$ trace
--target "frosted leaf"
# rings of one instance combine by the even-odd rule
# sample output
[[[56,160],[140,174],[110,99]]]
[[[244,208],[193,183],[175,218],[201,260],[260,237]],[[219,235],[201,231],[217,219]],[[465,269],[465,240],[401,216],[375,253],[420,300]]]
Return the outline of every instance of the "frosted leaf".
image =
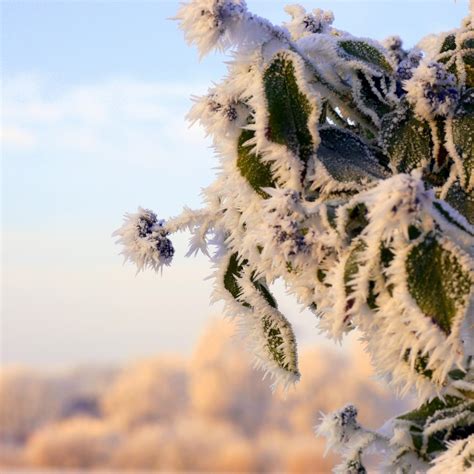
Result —
[[[389,157],[393,168],[399,172],[406,173],[414,169],[421,168],[427,165],[431,158],[432,150],[432,144],[431,129],[429,123],[416,117],[410,109],[403,107],[387,115],[382,119],[379,144],[384,151]]]
[[[275,187],[275,180],[273,176],[270,163],[263,161],[259,155],[252,151],[252,146],[246,143],[254,138],[254,132],[250,130],[243,130],[240,135],[238,142],[238,151],[237,166],[243,176],[257,193],[264,198],[268,198],[268,193],[264,191],[264,188]]]
[[[159,220],[154,212],[146,209],[138,208],[138,213],[126,213],[123,226],[115,231],[113,235],[120,237],[117,242],[124,247],[122,253],[127,260],[135,264],[139,271],[149,267],[156,271],[160,270],[163,266],[171,263],[174,253],[174,249],[171,241],[166,237],[169,233],[164,220]]]
[[[278,311],[276,302],[265,283],[254,275],[247,266],[248,262],[239,258],[238,254],[233,253],[227,261],[223,277],[224,288],[231,294],[235,302],[230,305],[233,317],[241,315],[238,321],[241,332],[255,358],[255,365],[271,375],[275,381],[274,386],[280,384],[286,387],[299,379],[296,343],[293,331],[290,324],[282,314]],[[236,305],[242,305],[244,311],[238,310]]]
[[[393,69],[382,47],[372,41],[355,39],[344,39],[338,42],[340,49],[339,54],[350,59],[361,61],[375,68],[380,71],[387,73],[391,73]]]
[[[434,459],[436,455],[445,450],[449,444],[455,440],[464,433],[470,435],[474,421],[474,401],[465,400],[451,396],[447,396],[444,400],[436,398],[424,404],[420,407],[404,415],[397,417],[394,423],[398,430],[402,430],[408,432],[411,439],[413,448],[420,456],[430,459]]]
[[[447,133],[447,139],[446,146],[451,156],[455,161],[459,169],[459,173],[463,187],[469,192],[474,188],[474,89],[468,89],[463,95],[460,103],[452,117],[448,120],[446,125]]]
[[[454,321],[463,311],[467,303],[473,282],[469,273],[460,264],[455,255],[441,246],[433,235],[428,235],[422,242],[412,248],[406,260],[408,278],[407,282],[410,293],[424,314],[428,317],[443,331],[449,335]]]
[[[468,222],[472,225],[474,225],[474,194],[464,191],[460,185],[456,181],[449,189],[445,198],[445,201],[463,216],[465,217]]]
[[[392,101],[387,100],[387,93],[390,87],[385,77],[371,76],[359,71],[354,78],[353,90],[356,100],[364,107],[364,111],[373,118],[374,122],[378,124],[381,117],[388,113],[393,109],[393,105]]]
[[[334,180],[347,183],[365,183],[372,180],[382,179],[389,174],[378,162],[370,150],[358,137],[351,133],[342,129],[330,126],[321,128],[319,131],[321,141],[317,151],[317,158],[324,166],[327,171]],[[319,176],[315,176],[316,183]]]
[[[266,69],[263,78],[268,111],[268,128],[267,133],[269,140],[285,146],[306,165],[314,153],[315,144],[309,128],[309,121],[316,104],[311,104],[309,99],[299,87],[296,75],[295,64],[291,56],[284,53],[277,53]]]

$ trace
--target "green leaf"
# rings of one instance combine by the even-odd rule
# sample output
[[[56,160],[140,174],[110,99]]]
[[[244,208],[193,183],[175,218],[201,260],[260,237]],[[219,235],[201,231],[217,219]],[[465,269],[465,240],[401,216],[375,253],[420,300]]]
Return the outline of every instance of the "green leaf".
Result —
[[[461,98],[460,104],[456,111],[452,120],[452,133],[454,145],[457,153],[462,160],[462,164],[465,175],[465,189],[469,191],[474,185],[474,88],[465,92]]]
[[[461,187],[457,181],[450,188],[444,200],[452,207],[465,217],[468,222],[472,225],[474,225],[474,193],[464,191]]]
[[[270,163],[262,161],[261,157],[251,152],[251,146],[246,146],[245,143],[254,137],[254,132],[249,130],[243,130],[238,141],[238,151],[237,166],[239,169],[242,176],[247,179],[247,180],[254,190],[264,198],[269,198],[268,194],[261,188],[270,187],[275,187],[275,181],[272,175]]]
[[[385,72],[392,73],[393,69],[390,63],[383,53],[379,49],[365,41],[359,40],[342,40],[338,43],[342,50],[341,56],[362,61]]]
[[[406,264],[408,290],[422,312],[428,317],[443,331],[448,335],[451,333],[451,325],[461,309],[466,305],[472,283],[470,275],[460,264],[457,257],[450,251],[442,247],[433,234],[428,234],[422,242],[412,248],[407,257]]]
[[[388,114],[383,117],[381,125],[380,139],[380,145],[385,152],[389,157],[391,162],[396,168],[398,172],[404,173],[408,173],[412,170],[418,168],[431,160],[432,152],[432,145],[431,130],[429,125],[426,121],[418,119],[410,109],[403,109]]]
[[[279,144],[286,145],[305,165],[313,155],[315,150],[312,136],[308,126],[308,121],[313,109],[313,105],[304,93],[300,91],[297,83],[293,59],[287,54],[281,52],[276,54],[264,73],[264,87],[269,113],[268,135],[270,140]]]
[[[365,143],[360,140],[357,136],[346,130],[335,127],[327,126],[319,130],[321,142],[317,151],[317,156],[333,179],[340,182],[349,183],[359,183],[376,179],[383,179],[387,177],[387,172],[378,162]]]

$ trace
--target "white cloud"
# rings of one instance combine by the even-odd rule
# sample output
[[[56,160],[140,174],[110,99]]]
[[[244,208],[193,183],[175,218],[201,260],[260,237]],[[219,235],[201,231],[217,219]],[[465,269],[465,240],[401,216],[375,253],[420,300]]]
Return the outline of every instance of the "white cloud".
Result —
[[[13,153],[33,150],[38,154],[46,150],[48,155],[52,153],[84,153],[128,161],[132,159],[140,162],[157,163],[157,157],[178,149],[183,153],[206,149],[202,131],[196,127],[189,129],[184,117],[191,104],[191,94],[206,92],[206,86],[193,83],[149,82],[124,78],[105,80],[97,83],[72,85],[66,88],[56,88],[52,82],[39,77],[23,75],[3,82],[3,120],[1,142],[7,152]]]
[[[21,128],[13,126],[4,126],[0,131],[0,143],[8,148],[15,148],[23,150],[28,149],[32,149],[36,144],[36,138],[34,134],[25,128]]]

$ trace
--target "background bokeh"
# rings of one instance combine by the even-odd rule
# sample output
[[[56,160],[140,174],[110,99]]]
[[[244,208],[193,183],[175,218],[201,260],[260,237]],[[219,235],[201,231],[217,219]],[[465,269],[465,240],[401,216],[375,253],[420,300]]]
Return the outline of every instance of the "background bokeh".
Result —
[[[396,402],[382,384],[371,379],[370,365],[354,335],[340,349],[318,336],[313,315],[295,305],[278,282],[274,289],[282,310],[293,324],[301,349],[302,383],[285,398],[280,394],[272,396],[260,373],[253,371],[242,347],[230,337],[231,326],[216,322],[205,330],[212,316],[221,313],[219,304],[209,307],[211,265],[201,256],[185,259],[188,236],[183,234],[174,239],[177,250],[173,265],[161,276],[150,273],[136,275],[133,267],[123,266],[110,233],[120,226],[123,213],[144,205],[164,217],[178,214],[184,205],[200,207],[200,189],[212,182],[216,161],[207,138],[199,127],[189,128],[185,118],[192,94],[200,94],[226,73],[223,54],[212,54],[199,62],[196,51],[185,43],[172,17],[178,8],[178,1],[146,1],[92,0],[84,1],[4,0],[0,2],[1,32],[1,198],[2,202],[1,281],[0,465],[11,466],[150,469],[261,472],[326,472],[335,460],[322,458],[323,442],[314,436],[313,428],[320,410],[331,411],[351,401],[361,406],[361,420],[375,427],[388,416],[406,408],[408,402]],[[410,48],[425,34],[453,29],[467,13],[468,0],[334,1],[301,2],[306,8],[332,9],[336,17],[335,27],[378,39],[398,33]],[[284,1],[247,0],[249,9],[278,23],[286,19]]]
[[[260,473],[269,472],[308,473],[329,472],[335,461],[333,456],[324,457],[324,441],[313,434],[320,412],[332,411],[352,401],[359,407],[361,421],[375,429],[387,418],[409,408],[409,403],[396,400],[382,384],[374,380],[367,355],[355,344],[346,352],[321,347],[301,351],[302,381],[294,388],[272,394],[268,382],[254,369],[241,341],[235,337],[235,327],[228,320],[214,319],[201,336],[190,357],[161,355],[133,362],[122,367],[84,367],[73,370],[48,372],[20,367],[5,368],[0,376],[0,465],[11,468],[29,467],[66,469],[71,468],[89,469],[96,468],[147,470]]]

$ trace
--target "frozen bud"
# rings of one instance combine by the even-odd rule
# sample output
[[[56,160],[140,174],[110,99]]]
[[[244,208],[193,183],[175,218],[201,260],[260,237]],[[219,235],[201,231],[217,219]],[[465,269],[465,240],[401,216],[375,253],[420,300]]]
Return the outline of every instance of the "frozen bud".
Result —
[[[402,82],[408,80],[413,76],[413,72],[419,65],[422,58],[422,54],[420,50],[414,48],[408,52],[403,60],[399,63],[396,74],[397,79]]]
[[[458,100],[459,93],[456,84],[456,80],[455,76],[447,71],[442,63],[435,62],[423,62],[415,70],[412,77],[404,83],[404,88],[407,93],[407,99],[413,106],[417,114],[423,118],[430,119],[436,116],[441,116],[446,115],[453,110]]]
[[[328,447],[337,451],[340,451],[344,449],[346,443],[350,442],[351,439],[361,428],[357,421],[357,409],[352,405],[348,405],[340,410],[328,415],[323,416],[321,424],[317,428],[317,434],[327,437]]]
[[[124,225],[113,233],[120,238],[116,241],[124,246],[122,253],[126,260],[133,262],[137,267],[140,270],[150,267],[156,271],[162,268],[163,265],[169,265],[175,252],[172,243],[166,236],[170,233],[166,230],[165,221],[157,218],[156,214],[149,210],[145,209],[139,208],[137,213],[129,213],[125,215]]]
[[[186,40],[191,44],[196,44],[202,57],[215,47],[221,49],[225,49],[229,47],[231,42],[227,36],[229,29],[231,29],[243,19],[247,10],[245,0],[194,0],[183,5],[179,10],[175,19],[179,21],[181,29],[184,31]]]
[[[279,246],[283,254],[288,258],[307,251],[309,248],[305,240],[305,230],[301,229],[298,222],[290,220],[284,220],[279,224],[278,224],[273,227],[275,243]]]
[[[397,64],[398,64],[407,57],[407,52],[402,48],[403,42],[399,36],[391,36],[383,40],[382,44],[386,49],[389,55],[393,60]]]
[[[208,134],[216,136],[222,134],[226,136],[233,135],[241,133],[241,128],[247,123],[247,119],[249,115],[249,110],[246,104],[239,100],[237,96],[225,94],[223,88],[219,86],[210,90],[206,96],[194,98],[195,104],[188,115],[188,119],[193,123],[198,122],[202,125]]]
[[[324,11],[320,9],[316,9],[311,13],[307,13],[305,9],[299,5],[290,5],[285,8],[285,11],[292,17],[292,21],[285,24],[286,28],[291,32],[292,38],[296,40],[309,35],[317,33],[329,33],[331,25],[335,19],[332,11]]]

